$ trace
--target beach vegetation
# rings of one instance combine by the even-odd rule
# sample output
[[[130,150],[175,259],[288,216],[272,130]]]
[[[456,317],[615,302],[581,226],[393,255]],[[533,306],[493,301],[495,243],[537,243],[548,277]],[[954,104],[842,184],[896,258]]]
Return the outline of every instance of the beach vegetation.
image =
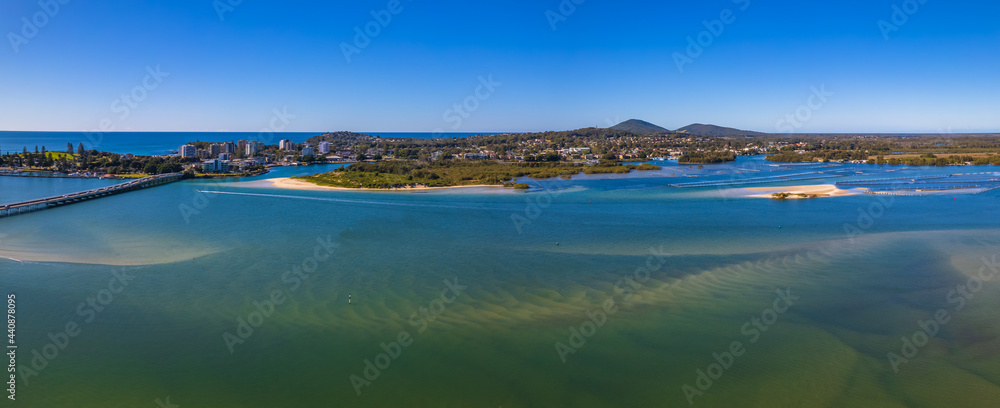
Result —
[[[546,179],[558,177],[569,178],[579,173],[592,174],[621,174],[636,170],[640,171],[659,170],[659,166],[647,164],[640,165],[622,164],[613,165],[607,164],[589,166],[587,165],[551,162],[507,163],[488,161],[441,160],[429,163],[420,163],[408,161],[388,161],[373,163],[358,163],[327,173],[296,178],[322,186],[356,188],[387,189],[413,187],[441,187],[479,185],[493,185],[525,190],[530,187],[527,183],[517,183],[516,179],[523,178]]]

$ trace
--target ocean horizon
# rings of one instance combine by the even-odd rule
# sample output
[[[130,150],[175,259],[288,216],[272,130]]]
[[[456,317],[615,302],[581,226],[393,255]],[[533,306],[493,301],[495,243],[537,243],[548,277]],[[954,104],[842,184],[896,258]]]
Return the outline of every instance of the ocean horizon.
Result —
[[[93,2],[5,1],[0,17],[8,41],[0,49],[0,296],[8,296],[5,397],[14,408],[272,408],[276,407],[423,408],[993,408],[1000,407],[1000,74],[1000,2],[903,0],[873,1],[401,1],[397,0],[285,2],[236,0]]]
[[[21,153],[23,148],[33,152],[36,145],[40,150],[43,146],[49,151],[66,151],[67,143],[72,143],[75,150],[81,142],[87,150],[98,150],[121,154],[148,155],[162,155],[177,151],[182,144],[198,141],[219,141],[254,140],[276,145],[281,139],[289,139],[296,143],[305,142],[308,138],[324,134],[329,132],[134,132],[54,132],[32,131],[0,131],[0,154],[9,153]],[[448,132],[444,133],[426,132],[355,132],[358,133],[393,138],[412,138],[421,139],[444,138],[460,138],[478,135],[503,134],[495,132]]]

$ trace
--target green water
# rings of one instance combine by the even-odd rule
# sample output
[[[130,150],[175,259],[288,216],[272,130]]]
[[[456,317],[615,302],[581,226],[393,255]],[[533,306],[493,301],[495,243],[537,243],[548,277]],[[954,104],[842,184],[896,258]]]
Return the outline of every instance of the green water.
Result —
[[[0,255],[22,261],[0,260],[0,283],[18,298],[18,365],[32,368],[32,350],[40,351],[71,322],[81,331],[45,367],[18,384],[18,407],[156,407],[157,398],[182,407],[271,407],[275,406],[594,407],[690,406],[682,386],[699,389],[694,406],[827,407],[913,407],[996,406],[1000,399],[1000,276],[983,284],[958,311],[948,292],[967,283],[998,250],[998,195],[877,198],[868,195],[784,202],[736,197],[718,189],[675,189],[671,183],[770,171],[800,171],[793,168],[765,169],[756,159],[702,170],[673,166],[654,174],[545,181],[531,191],[457,190],[416,193],[375,193],[277,190],[255,180],[233,183],[183,182],[47,211],[0,220]],[[952,317],[897,373],[887,359],[940,308]],[[610,299],[616,311],[563,361],[557,348]],[[698,376],[736,341],[746,350],[704,390],[698,388]],[[366,359],[372,362],[403,333],[412,341],[374,379],[365,379]],[[763,331],[744,324],[775,306],[778,290],[789,290],[796,300]],[[245,338],[240,337],[239,320],[250,318],[275,290],[285,299]],[[116,272],[133,278],[103,306],[97,298]],[[844,230],[877,203],[884,209],[851,238]],[[423,307],[440,312],[434,321],[410,320]],[[465,287],[457,297],[449,290],[440,302],[447,281]],[[869,178],[886,172],[875,167],[857,166]],[[370,381],[357,393],[350,376]],[[753,343],[746,328],[759,331]],[[86,304],[93,297],[102,311]],[[902,169],[898,172],[950,171]]]

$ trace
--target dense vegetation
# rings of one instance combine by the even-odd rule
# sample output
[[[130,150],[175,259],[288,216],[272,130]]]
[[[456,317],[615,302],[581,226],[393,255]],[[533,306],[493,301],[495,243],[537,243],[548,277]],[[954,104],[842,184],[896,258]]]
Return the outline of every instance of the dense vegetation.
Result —
[[[905,155],[889,156],[879,155],[873,158],[868,153],[861,151],[851,151],[833,150],[831,151],[815,151],[800,153],[792,151],[782,151],[766,158],[766,160],[777,162],[811,162],[818,161],[822,162],[837,161],[862,161],[870,164],[889,165],[939,166],[973,164],[974,165],[1000,165],[1000,155],[978,153],[974,156],[970,154],[941,154],[927,153],[920,155]]]
[[[772,149],[767,160],[778,162],[849,161],[861,161],[873,164],[935,165],[939,166],[970,163],[980,165],[992,164],[1000,166],[1000,157],[993,155],[1000,152],[1000,137],[992,135],[815,135],[813,136],[781,139],[789,144],[779,149]]]
[[[737,156],[732,152],[725,151],[721,152],[688,152],[681,156],[678,160],[679,163],[690,164],[715,164],[735,161]]]
[[[916,157],[894,157],[886,158],[882,156],[867,161],[873,164],[905,165],[924,166],[940,166],[961,164],[986,165],[1000,165],[1000,156],[991,154],[975,156],[967,155],[952,155],[945,157],[939,157],[931,153]]]
[[[24,170],[52,170],[64,172],[71,172],[75,171],[84,172],[114,174],[163,174],[183,171],[183,166],[187,163],[197,162],[196,159],[182,159],[178,157],[158,156],[130,156],[94,150],[85,150],[81,143],[74,153],[70,148],[63,152],[54,152],[46,151],[44,147],[39,151],[32,153],[25,151],[15,154],[7,154],[0,156],[0,167],[7,167]]]
[[[695,123],[684,127],[677,130],[678,133],[683,133],[702,136],[715,137],[765,137],[770,135],[765,133],[743,130],[713,125],[699,124]]]
[[[638,134],[655,134],[670,133],[669,130],[648,122],[636,119],[631,119],[611,127],[610,129],[627,131]]]
[[[782,192],[780,193],[775,193],[770,195],[771,198],[779,200],[786,200],[792,198],[816,198],[820,196],[816,194],[798,193],[794,193]]]
[[[766,160],[778,162],[789,162],[794,163],[798,162],[829,161],[837,161],[868,160],[869,154],[864,151],[856,150],[851,151],[845,150],[826,150],[806,152],[801,154],[794,151],[784,150],[766,158]]]
[[[327,173],[299,178],[319,185],[336,187],[386,189],[421,186],[432,187],[441,187],[471,185],[502,185],[506,187],[527,188],[525,183],[514,184],[513,180],[522,177],[541,179],[557,177],[568,178],[581,172],[589,174],[626,173],[632,170],[657,170],[661,168],[650,164],[634,165],[624,165],[613,163],[589,166],[561,163],[549,163],[545,162],[508,164],[486,161],[459,161],[443,160],[425,164],[420,164],[410,161],[391,161],[375,163],[356,163],[342,169]]]

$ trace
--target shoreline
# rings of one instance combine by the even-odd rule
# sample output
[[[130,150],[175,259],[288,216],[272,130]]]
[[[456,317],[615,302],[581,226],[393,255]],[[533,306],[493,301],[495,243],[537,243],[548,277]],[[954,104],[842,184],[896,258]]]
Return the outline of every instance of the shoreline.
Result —
[[[192,179],[202,179],[209,180],[216,179],[239,178],[257,177],[266,174],[270,172],[270,168],[265,168],[265,170],[259,172],[243,173],[229,173],[225,174],[209,173],[196,174]]]
[[[857,188],[849,190],[840,189],[832,184],[822,184],[818,185],[791,186],[771,187],[759,187],[741,188],[745,197],[779,199],[775,194],[788,194],[788,196],[780,199],[800,199],[853,196],[865,194],[869,190],[862,188]]]
[[[457,189],[464,188],[481,188],[485,187],[496,188],[503,188],[503,186],[497,185],[471,185],[457,186],[435,187],[404,187],[384,189],[370,188],[351,188],[343,187],[323,186],[306,181],[286,177],[262,180],[269,183],[272,187],[281,189],[302,190],[349,191],[386,192],[421,191]]]

